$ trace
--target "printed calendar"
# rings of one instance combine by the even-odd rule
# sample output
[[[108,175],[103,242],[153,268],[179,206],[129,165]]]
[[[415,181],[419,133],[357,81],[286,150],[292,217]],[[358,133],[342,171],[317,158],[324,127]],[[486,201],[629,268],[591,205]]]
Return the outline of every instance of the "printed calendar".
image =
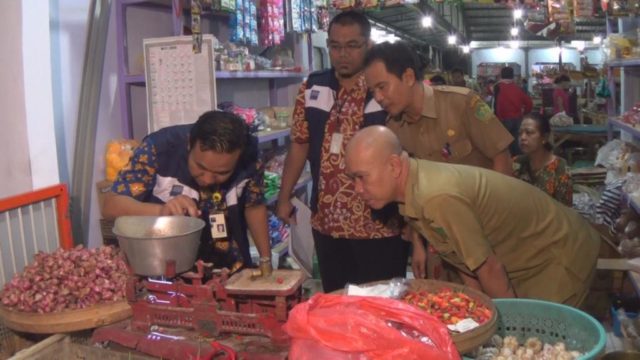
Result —
[[[202,41],[202,51],[197,54],[193,52],[192,37],[188,36],[144,39],[144,60],[147,95],[148,127],[149,133],[168,126],[195,122],[202,113],[216,108],[215,66],[213,50],[214,46],[214,37],[210,35],[204,35]]]

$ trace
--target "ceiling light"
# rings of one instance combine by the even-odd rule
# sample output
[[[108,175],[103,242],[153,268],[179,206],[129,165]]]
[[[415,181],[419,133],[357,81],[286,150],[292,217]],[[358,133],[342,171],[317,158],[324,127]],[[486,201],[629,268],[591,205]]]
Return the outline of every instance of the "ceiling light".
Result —
[[[571,41],[571,45],[573,45],[578,51],[582,51],[584,50],[586,46],[586,42],[584,41],[577,41],[573,40],[575,41]]]
[[[468,45],[465,45],[461,46],[462,51],[464,54],[468,54],[470,51],[470,46]]]
[[[515,20],[522,18],[523,14],[523,10],[521,9],[515,9],[513,13],[514,19],[517,19]]]
[[[593,38],[593,43],[596,44],[600,44],[602,41],[602,37],[598,35],[595,35]]]
[[[448,44],[451,45],[455,45],[457,41],[457,36],[454,34],[448,36]]]
[[[432,26],[432,17],[428,15],[425,15],[422,19],[422,25],[424,28],[428,28]]]
[[[515,37],[516,36],[517,36],[519,32],[519,28],[515,26],[510,29],[511,36]]]

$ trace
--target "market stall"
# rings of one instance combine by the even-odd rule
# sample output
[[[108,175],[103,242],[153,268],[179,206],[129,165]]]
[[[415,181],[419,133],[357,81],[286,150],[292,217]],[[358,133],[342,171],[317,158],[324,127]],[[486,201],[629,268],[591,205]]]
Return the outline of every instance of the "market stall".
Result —
[[[107,48],[106,59],[115,59],[104,75],[103,101],[96,119],[82,119],[81,125],[96,120],[95,128],[78,127],[77,140],[98,133],[95,149],[59,148],[59,155],[74,150],[78,159],[61,161],[59,177],[72,183],[69,168],[93,156],[90,170],[74,170],[71,209],[65,184],[0,200],[0,281],[0,358],[33,359],[182,359],[187,358],[300,359],[364,357],[379,358],[541,358],[596,359],[613,350],[640,351],[640,327],[635,319],[640,309],[640,154],[640,38],[637,3],[551,0],[540,2],[323,0],[153,1],[115,0],[111,26],[107,15],[88,30],[105,38],[90,45]],[[297,91],[313,70],[329,68],[327,30],[331,16],[349,8],[364,13],[372,26],[372,42],[408,40],[430,73],[450,74],[454,69],[473,79],[465,84],[491,103],[492,89],[505,65],[514,69],[515,79],[533,100],[535,111],[550,121],[550,154],[566,158],[574,208],[600,232],[602,244],[594,281],[583,309],[535,299],[492,299],[483,292],[456,283],[414,278],[410,263],[406,280],[368,283],[332,294],[321,294],[319,270],[312,235],[300,236],[302,226],[311,232],[311,191],[314,186],[308,164],[295,184],[296,212],[308,215],[298,229],[274,215],[281,186]],[[111,192],[119,171],[126,168],[145,136],[169,126],[189,123],[211,108],[237,114],[256,137],[265,174],[260,180],[268,213],[267,256],[261,255],[253,238],[249,239],[249,256],[257,267],[238,271],[216,269],[196,257],[201,231],[225,233],[225,226],[205,228],[194,218],[183,217],[179,224],[161,217],[106,220],[103,201]],[[569,104],[560,115],[554,110],[556,77],[568,75]],[[69,89],[55,83],[56,120],[78,109],[59,110]],[[334,44],[334,51],[347,57],[368,43]],[[19,172],[11,162],[5,172],[40,173],[32,157]],[[101,97],[84,88],[80,104],[100,103]],[[68,56],[58,46],[48,57],[63,62]],[[475,114],[482,120],[492,112],[479,102]],[[49,151],[37,148],[38,138],[28,138],[34,156]],[[443,158],[458,154],[448,141],[442,150]],[[318,100],[320,94],[309,88],[304,98]],[[26,130],[32,135],[40,129],[31,122]],[[75,124],[56,124],[56,132],[63,127],[76,128]],[[338,89],[326,97],[337,102]],[[48,107],[51,98],[34,100]],[[100,80],[84,79],[99,89]],[[34,179],[29,186],[49,183]],[[334,216],[348,216],[341,209]]]

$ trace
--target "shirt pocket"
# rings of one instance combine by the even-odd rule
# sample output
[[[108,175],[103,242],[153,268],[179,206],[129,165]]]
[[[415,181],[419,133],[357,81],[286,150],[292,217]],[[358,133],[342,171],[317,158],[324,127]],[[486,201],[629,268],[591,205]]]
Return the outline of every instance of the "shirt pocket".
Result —
[[[469,155],[472,151],[472,146],[471,142],[467,139],[460,139],[456,141],[451,143],[450,144],[450,156],[449,161],[455,162],[455,160],[463,159]]]

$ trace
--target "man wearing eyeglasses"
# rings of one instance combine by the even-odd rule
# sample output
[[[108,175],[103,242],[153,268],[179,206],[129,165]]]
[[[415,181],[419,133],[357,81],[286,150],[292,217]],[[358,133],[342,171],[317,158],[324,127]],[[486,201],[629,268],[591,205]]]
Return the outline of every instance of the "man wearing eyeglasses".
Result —
[[[364,57],[370,45],[371,26],[365,16],[355,11],[346,11],[335,16],[330,23],[327,42],[332,68],[310,74],[306,82],[302,84],[296,101],[291,132],[291,144],[286,158],[278,200],[277,215],[286,222],[295,222],[295,212],[290,200],[294,187],[304,168],[305,162],[309,160],[313,181],[311,201],[313,237],[324,291],[329,292],[342,288],[348,283],[362,283],[405,276],[407,260],[407,243],[400,239],[398,217],[393,215],[395,209],[389,209],[392,216],[384,216],[386,221],[379,220],[357,195],[349,178],[345,173],[344,153],[346,144],[359,129],[367,126],[384,124],[387,115],[367,90],[363,72]]]

